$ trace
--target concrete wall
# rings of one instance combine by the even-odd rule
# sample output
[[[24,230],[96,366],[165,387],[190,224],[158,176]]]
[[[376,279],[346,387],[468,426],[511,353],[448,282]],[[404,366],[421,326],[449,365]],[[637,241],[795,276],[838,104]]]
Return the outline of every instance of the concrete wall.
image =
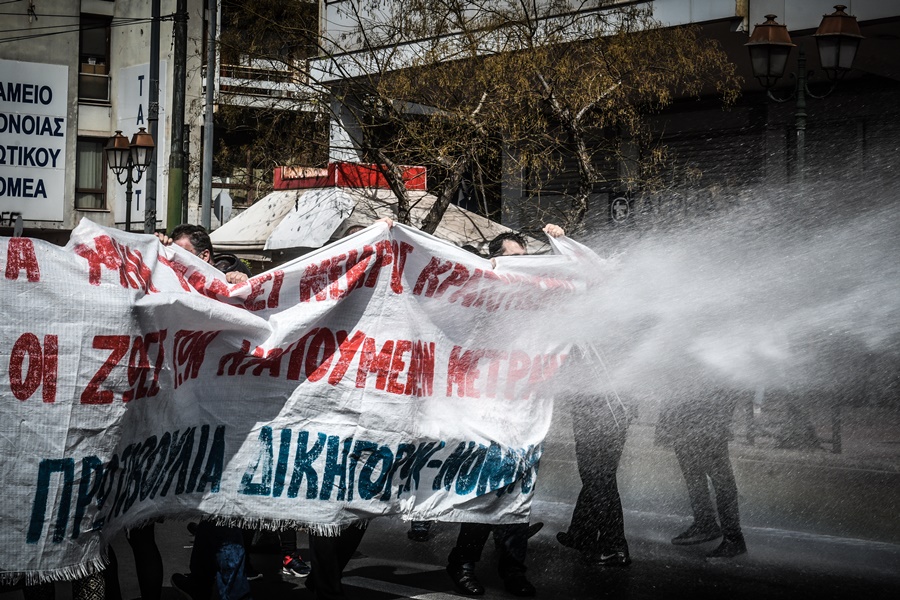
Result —
[[[69,230],[85,217],[107,226],[124,223],[124,187],[119,185],[111,171],[107,171],[107,208],[102,210],[75,210],[76,143],[79,136],[107,138],[120,128],[128,138],[146,123],[146,103],[149,87],[140,90],[144,104],[141,124],[138,120],[139,111],[133,104],[135,95],[122,94],[129,79],[135,80],[139,69],[149,70],[150,25],[151,3],[144,0],[80,0],[44,0],[36,5],[37,20],[29,18],[25,1],[6,8],[9,13],[21,13],[4,16],[5,33],[0,34],[0,59],[42,64],[63,65],[68,67],[68,102],[65,159],[66,169],[63,197],[49,200],[63,204],[62,218],[58,220],[36,220],[23,213],[28,234],[40,236],[40,230]],[[110,102],[79,102],[79,23],[81,14],[108,16],[114,19],[110,34],[108,71],[110,88]],[[165,223],[169,146],[171,138],[170,112],[174,63],[172,32],[172,19],[162,21],[160,45],[161,117],[159,122],[157,200],[157,223]],[[203,0],[189,0],[186,122],[191,125],[191,149],[197,153],[200,148],[200,128],[202,124],[202,91],[200,75],[203,52]],[[161,0],[161,15],[170,15],[176,10],[176,0]],[[138,211],[132,211],[132,226],[137,230],[143,220],[143,197]],[[37,37],[52,26],[69,25],[59,29],[62,33]],[[193,197],[198,197],[199,177],[192,176]],[[142,19],[132,24],[122,25],[121,19]],[[144,190],[145,181],[135,187],[136,196]],[[189,169],[196,170],[200,160],[192,160]],[[0,212],[7,210],[0,197]],[[10,222],[0,222],[0,228],[8,227]],[[23,38],[16,41],[4,41],[4,38]]]

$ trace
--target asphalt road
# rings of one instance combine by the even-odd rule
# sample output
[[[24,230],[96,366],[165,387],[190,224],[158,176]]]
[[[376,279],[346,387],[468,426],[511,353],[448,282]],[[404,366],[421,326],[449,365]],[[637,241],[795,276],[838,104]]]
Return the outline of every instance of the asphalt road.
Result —
[[[565,422],[556,426],[542,464],[531,520],[546,523],[529,545],[529,577],[538,589],[538,598],[549,600],[615,598],[634,600],[679,598],[702,599],[900,599],[900,471],[897,421],[880,419],[873,428],[853,432],[844,454],[833,455],[823,451],[800,453],[731,445],[749,554],[725,563],[708,564],[703,557],[716,543],[675,548],[668,541],[688,525],[690,511],[681,475],[671,451],[654,447],[650,427],[631,427],[619,475],[633,565],[626,569],[600,568],[582,562],[578,554],[557,544],[555,532],[565,529],[580,485]],[[420,599],[433,600],[459,598],[443,568],[459,528],[451,524],[436,524],[430,540],[420,544],[406,539],[407,524],[395,517],[374,520],[344,576],[351,597],[360,600]],[[277,536],[257,534],[250,560],[266,576],[250,583],[255,599],[313,600],[300,579],[281,578]],[[186,571],[193,541],[184,522],[168,521],[157,525],[157,540],[166,564],[163,600],[182,598],[168,583],[172,574]],[[130,600],[140,597],[131,550],[121,535],[113,541],[118,557],[123,598]],[[477,574],[488,589],[486,600],[509,599],[496,572],[492,544],[489,540]],[[57,600],[70,599],[69,585],[57,584]],[[0,600],[21,600],[21,592],[0,594]],[[305,533],[297,536],[301,553],[308,542]]]
[[[634,562],[628,569],[600,568],[583,563],[577,554],[557,544],[554,535],[566,524],[571,508],[567,503],[536,502],[533,514],[542,518],[546,526],[532,539],[529,548],[529,576],[538,589],[538,598],[550,600],[612,598],[633,600],[667,598],[792,599],[851,599],[900,598],[900,545],[758,527],[745,528],[750,553],[727,563],[708,564],[703,556],[715,543],[691,547],[674,547],[667,540],[689,523],[684,517],[643,512],[626,512],[626,526]],[[446,557],[455,540],[457,526],[437,523],[431,540],[420,544],[406,539],[407,523],[386,517],[372,523],[360,548],[360,555],[351,562],[344,576],[352,599],[381,600],[404,598],[435,600],[458,598],[444,570]],[[250,559],[266,576],[251,583],[255,598],[313,599],[300,578],[280,578],[276,539],[264,533],[258,536]],[[165,600],[182,598],[167,582],[171,574],[186,569],[192,540],[183,522],[167,522],[157,526],[157,538],[166,564]],[[488,589],[485,599],[509,599],[495,570],[493,547],[489,540],[478,574]],[[129,546],[121,539],[116,541],[124,599],[139,597]],[[298,539],[301,552],[308,542],[304,533]]]

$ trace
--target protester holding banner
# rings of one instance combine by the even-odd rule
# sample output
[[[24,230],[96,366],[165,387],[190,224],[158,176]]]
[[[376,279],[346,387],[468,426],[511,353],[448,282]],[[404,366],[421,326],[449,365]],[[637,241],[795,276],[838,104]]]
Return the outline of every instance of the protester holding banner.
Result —
[[[536,595],[536,589],[526,576],[525,559],[529,534],[529,523],[518,523],[505,525],[494,525],[483,523],[462,523],[456,543],[448,558],[447,571],[457,590],[463,594],[473,596],[485,594],[485,589],[475,574],[476,563],[480,560],[484,545],[493,530],[499,555],[498,566],[506,590],[516,596],[529,597]],[[515,256],[527,254],[527,242],[523,235],[511,231],[500,234],[489,243],[489,255],[491,259],[503,256]],[[549,224],[543,229],[546,234],[555,238],[564,236],[564,230],[557,225]]]
[[[496,265],[408,226],[372,227],[235,285],[195,252],[163,246],[150,236],[101,227],[84,218],[64,248],[30,238],[0,238],[0,298],[7,316],[0,324],[0,397],[9,415],[0,421],[0,474],[9,498],[0,509],[0,574],[10,581],[27,573],[36,581],[71,580],[103,570],[105,549],[118,533],[164,517],[222,522],[237,526],[305,529],[315,535],[358,535],[357,522],[396,514],[408,519],[512,525],[528,521],[543,440],[550,426],[556,373],[570,352],[572,341],[555,322],[561,302],[576,302],[590,284],[588,250],[565,237],[550,242],[561,254],[496,259]]]
[[[730,458],[728,445],[733,436],[731,425],[736,406],[743,405],[750,399],[747,392],[724,389],[701,391],[688,387],[671,398],[657,425],[657,442],[671,442],[685,482],[693,516],[693,523],[684,531],[672,538],[671,543],[680,546],[700,544],[723,538],[718,546],[705,555],[708,560],[727,560],[746,553],[747,549],[740,523],[737,486]]]
[[[577,467],[582,484],[567,532],[557,532],[557,540],[564,546],[579,551],[589,563],[599,566],[626,567],[631,561],[624,530],[623,510],[617,484],[617,471],[625,445],[628,423],[626,407],[618,393],[613,388],[597,394],[574,393],[570,398]],[[575,359],[566,365],[576,371],[587,372],[603,377],[597,367],[600,357],[595,348],[588,346],[575,349]]]
[[[176,227],[169,236],[159,233],[155,234],[162,244],[167,246],[174,243],[214,266],[225,274],[227,282],[233,284],[243,283],[248,279],[251,273],[244,263],[233,254],[225,253],[214,253],[212,244],[208,233],[202,226],[190,224],[181,224]]]
[[[240,528],[222,526],[204,520],[198,525],[191,554],[189,575],[174,573],[170,581],[175,588],[193,598],[207,600],[214,588],[220,600],[250,600],[249,582],[246,575],[249,560],[244,542],[244,536]],[[232,255],[215,255],[209,235],[201,225],[181,224],[173,230],[170,237],[160,234],[156,234],[163,245],[175,244],[222,271],[229,283],[236,284],[246,282],[250,273],[244,264]],[[140,574],[141,565],[140,556],[148,553],[152,537],[152,523],[149,536],[151,540],[146,540],[140,547],[132,543],[139,572],[139,582],[143,584]],[[141,585],[142,599],[145,595],[144,585]],[[161,568],[159,574],[161,580],[162,574]]]
[[[310,574],[306,582],[306,587],[315,593],[317,600],[342,600],[346,598],[342,584],[343,572],[362,540],[367,522],[358,522],[342,528],[336,536],[319,534],[315,532],[309,532],[310,552]],[[341,240],[366,229],[364,225],[353,225],[345,231]],[[389,229],[395,226],[391,218],[380,218],[375,223],[383,223]]]

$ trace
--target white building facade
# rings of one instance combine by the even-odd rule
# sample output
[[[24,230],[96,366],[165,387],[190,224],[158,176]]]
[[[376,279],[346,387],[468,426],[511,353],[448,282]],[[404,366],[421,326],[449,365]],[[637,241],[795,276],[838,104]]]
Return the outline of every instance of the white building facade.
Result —
[[[126,220],[125,188],[107,166],[104,146],[117,129],[130,139],[142,127],[150,131],[150,72],[151,2],[144,0],[44,0],[33,4],[26,1],[7,3],[0,41],[0,203],[0,234],[7,235],[17,219],[23,223],[26,235],[62,241],[84,216],[102,225],[122,227]],[[166,227],[174,63],[173,20],[177,0],[160,0],[159,105],[158,109],[156,211],[156,228]],[[203,104],[201,70],[204,53],[204,0],[188,0],[188,32],[185,97],[189,147],[199,151]],[[130,218],[132,230],[142,231],[147,197],[147,175],[134,185]],[[186,160],[186,179],[192,183],[188,198],[197,197],[199,160]]]

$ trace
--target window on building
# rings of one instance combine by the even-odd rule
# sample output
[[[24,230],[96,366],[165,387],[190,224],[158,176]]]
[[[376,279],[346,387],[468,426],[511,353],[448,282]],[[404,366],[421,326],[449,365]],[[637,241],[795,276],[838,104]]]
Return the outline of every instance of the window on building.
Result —
[[[76,173],[75,208],[81,210],[106,210],[106,162],[104,149],[107,139],[79,137],[77,141],[76,158]]]
[[[82,15],[81,20],[79,86],[79,100],[88,102],[101,103],[109,103],[110,99],[109,92],[110,85],[109,72],[109,46],[111,18],[102,16]]]

